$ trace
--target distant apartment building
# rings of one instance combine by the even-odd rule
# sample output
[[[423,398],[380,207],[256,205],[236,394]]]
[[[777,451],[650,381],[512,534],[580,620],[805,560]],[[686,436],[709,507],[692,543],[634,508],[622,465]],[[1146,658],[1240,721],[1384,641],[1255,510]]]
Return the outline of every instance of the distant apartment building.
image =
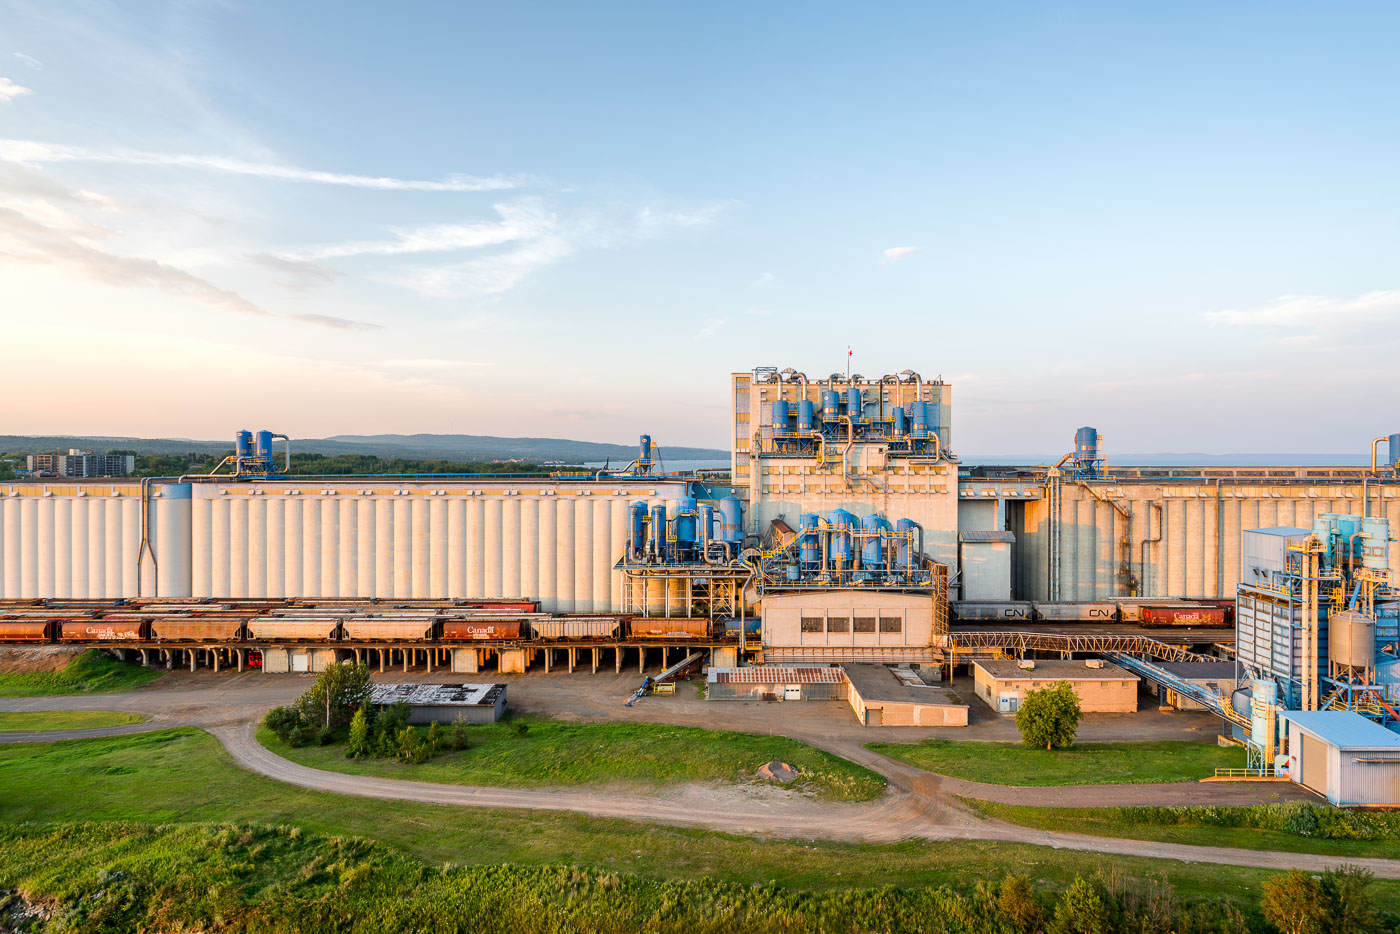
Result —
[[[94,454],[89,451],[70,449],[67,454],[28,455],[27,466],[30,476],[41,477],[89,478],[128,475],[135,470],[135,455],[107,454]]]

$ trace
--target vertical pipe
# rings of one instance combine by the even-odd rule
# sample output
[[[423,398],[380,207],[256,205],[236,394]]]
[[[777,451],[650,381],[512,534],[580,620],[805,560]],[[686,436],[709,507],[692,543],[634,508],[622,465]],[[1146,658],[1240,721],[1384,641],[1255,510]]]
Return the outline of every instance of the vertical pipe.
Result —
[[[484,573],[484,592],[486,597],[502,597],[502,528],[502,504],[500,499],[494,497],[484,501],[484,544],[483,551]]]
[[[611,537],[612,527],[610,501],[599,497],[594,497],[592,518],[593,538],[590,549],[591,561],[593,611],[599,613],[609,612],[611,605],[611,587],[613,547]]]
[[[56,507],[54,498],[37,499],[37,585],[37,596],[47,598],[55,597],[55,537],[54,532]]]
[[[540,537],[539,520],[541,500],[533,496],[521,500],[521,596],[526,599],[539,599],[539,571]]]
[[[340,544],[340,531],[339,527],[340,511],[338,498],[325,497],[319,503],[321,523],[320,540],[320,580],[319,595],[323,597],[335,597],[340,595],[339,579],[340,559],[338,552]]]
[[[358,542],[359,518],[359,499],[345,495],[340,501],[338,560],[339,558],[338,588],[337,592],[339,596],[349,598],[358,597],[361,593],[358,577],[360,558]]]
[[[569,613],[575,612],[575,576],[574,571],[575,553],[575,505],[572,499],[559,498],[556,503],[557,510],[556,527],[557,550],[556,563],[556,600],[558,612]]]
[[[281,598],[287,596],[286,583],[286,511],[289,501],[281,497],[267,497],[265,506],[266,514],[266,538],[265,559],[267,579],[266,592],[268,597]]]
[[[113,496],[105,502],[104,531],[106,544],[104,557],[105,561],[104,578],[104,596],[108,598],[121,597],[123,590],[122,540],[122,499]]]
[[[399,496],[394,503],[394,577],[393,596],[403,598],[411,596],[413,571],[412,560],[413,529],[411,503],[407,496]]]
[[[376,595],[377,582],[375,517],[376,507],[374,499],[368,496],[361,496],[356,501],[357,576],[357,595],[363,597],[372,597]]]
[[[100,598],[106,596],[106,564],[105,547],[106,537],[105,526],[107,503],[105,499],[92,499],[88,506],[88,544],[89,552],[87,565],[88,569],[87,595],[91,598]],[[6,591],[0,589],[0,594],[9,595]]]
[[[520,532],[520,500],[518,496],[512,496],[501,503],[501,511],[502,558],[501,563],[501,584],[502,596],[513,597],[522,596],[520,568],[521,551]]]
[[[195,498],[192,502],[191,535],[192,597],[209,597],[212,592],[212,501],[207,498]]]
[[[249,549],[249,518],[248,497],[244,496],[231,497],[229,517],[230,534],[229,557],[229,596],[243,598],[248,597]]]
[[[412,528],[411,544],[412,554],[412,570],[410,584],[410,595],[416,598],[428,598],[431,587],[431,547],[432,535],[429,503],[425,497],[414,496],[410,504],[410,509]]]
[[[1241,503],[1238,498],[1229,498],[1224,501],[1225,520],[1221,546],[1224,557],[1224,580],[1220,596],[1227,599],[1235,596],[1240,576],[1241,525],[1240,521]]]
[[[449,561],[448,531],[448,501],[441,497],[434,497],[429,506],[430,536],[430,555],[429,596],[436,598],[448,597]]]
[[[611,569],[617,558],[621,557],[626,539],[626,532],[629,503],[627,499],[620,497],[613,500],[611,507],[610,549],[607,556],[609,565],[607,595],[607,605],[603,612],[620,612],[622,604],[622,573]]]
[[[284,501],[284,560],[285,592],[288,597],[301,597],[306,593],[303,584],[304,558],[304,504],[300,496],[291,496]]]
[[[265,598],[268,594],[267,582],[268,552],[268,522],[266,496],[249,497],[248,506],[248,527],[247,542],[248,564],[248,596],[252,598]]]
[[[124,497],[121,502],[121,550],[122,596],[137,596],[137,561],[140,550],[140,504],[136,498]],[[148,580],[154,582],[153,574]]]
[[[447,505],[447,595],[457,599],[466,596],[466,502],[459,498],[452,498]]]
[[[555,498],[541,497],[538,503],[538,521],[539,525],[538,546],[538,593],[542,610],[546,612],[558,612],[556,567],[557,561],[557,514]]]
[[[70,539],[71,559],[69,592],[73,597],[81,599],[91,596],[88,588],[89,574],[88,568],[89,550],[89,504],[93,501],[86,497],[75,498],[70,503],[71,514],[70,519],[71,526]]]
[[[20,577],[18,595],[23,598],[36,598],[39,594],[39,573],[38,568],[39,558],[38,535],[38,501],[30,496],[19,500],[19,525],[18,548]]]
[[[301,504],[302,508],[302,548],[301,552],[302,574],[302,589],[298,596],[311,597],[320,597],[322,580],[320,567],[322,526],[320,516],[321,504],[318,498],[311,496],[303,496]]]
[[[485,573],[485,533],[484,504],[480,498],[472,498],[467,502],[466,511],[467,597],[480,598],[486,596]]]
[[[1204,595],[1204,545],[1206,534],[1206,528],[1204,520],[1204,504],[1202,500],[1193,498],[1185,503],[1185,523],[1186,537],[1182,545],[1186,576],[1183,590],[1177,594],[1196,598]]]
[[[375,500],[375,523],[374,530],[375,552],[375,596],[383,599],[394,596],[394,503],[391,498],[383,497]]]
[[[592,546],[592,526],[593,512],[591,499],[579,497],[574,500],[575,509],[574,520],[574,602],[575,612],[589,613],[594,612],[592,598],[593,582],[591,556]]]

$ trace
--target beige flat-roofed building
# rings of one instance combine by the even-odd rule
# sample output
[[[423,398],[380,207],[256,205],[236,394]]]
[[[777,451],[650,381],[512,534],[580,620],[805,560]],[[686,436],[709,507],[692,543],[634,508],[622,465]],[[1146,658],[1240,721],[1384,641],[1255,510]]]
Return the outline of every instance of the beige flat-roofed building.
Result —
[[[771,660],[803,660],[883,662],[920,661],[946,642],[946,611],[938,613],[935,595],[883,591],[827,590],[820,591],[765,594],[762,604],[762,629],[765,658]]]
[[[992,709],[1000,713],[1015,714],[1029,691],[1046,688],[1060,681],[1069,682],[1079,696],[1082,712],[1136,713],[1139,678],[1123,668],[1094,660],[1088,662],[1102,667],[1089,667],[1085,660],[1034,660],[1034,668],[1022,668],[1016,660],[987,660],[973,662],[975,694]]]

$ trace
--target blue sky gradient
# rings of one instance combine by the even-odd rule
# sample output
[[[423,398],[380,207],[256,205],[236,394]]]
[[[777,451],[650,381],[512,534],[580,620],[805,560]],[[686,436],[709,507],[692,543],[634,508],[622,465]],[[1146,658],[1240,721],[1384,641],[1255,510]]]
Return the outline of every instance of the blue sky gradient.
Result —
[[[1351,451],[1400,426],[1400,182],[1399,7],[1393,4],[680,4],[0,3],[0,312],[12,350],[0,376],[8,432],[223,436],[247,424],[301,435],[423,431],[562,436],[623,442],[645,429],[664,443],[727,446],[727,372],[771,363],[821,374],[842,368],[847,344],[867,377],[909,367],[954,382],[954,448],[970,453],[1059,451],[1079,424],[1097,425],[1111,454],[1164,451]],[[39,396],[24,389],[66,367],[75,374]]]

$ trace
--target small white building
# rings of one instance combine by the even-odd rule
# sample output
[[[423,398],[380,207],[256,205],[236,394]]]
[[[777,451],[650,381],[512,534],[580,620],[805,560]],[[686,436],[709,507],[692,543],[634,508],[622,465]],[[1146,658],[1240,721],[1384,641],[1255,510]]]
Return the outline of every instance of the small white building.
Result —
[[[1359,714],[1349,711],[1280,711],[1279,716],[1287,725],[1289,778],[1323,796],[1337,806],[1400,807],[1400,736]]]

